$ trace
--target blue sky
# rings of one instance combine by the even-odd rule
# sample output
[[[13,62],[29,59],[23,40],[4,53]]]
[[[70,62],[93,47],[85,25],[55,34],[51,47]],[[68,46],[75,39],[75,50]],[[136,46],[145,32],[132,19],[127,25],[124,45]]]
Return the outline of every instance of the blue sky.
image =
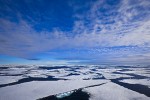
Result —
[[[111,64],[118,64],[123,65],[136,64],[150,64],[150,0],[0,0],[0,64],[52,64],[50,65],[59,64]]]

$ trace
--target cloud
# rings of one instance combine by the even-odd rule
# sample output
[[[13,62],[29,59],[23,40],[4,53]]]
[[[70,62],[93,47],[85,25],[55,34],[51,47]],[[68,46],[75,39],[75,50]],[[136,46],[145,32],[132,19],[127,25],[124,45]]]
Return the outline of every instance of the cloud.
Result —
[[[136,4],[131,3],[127,0],[125,0],[121,2],[115,7],[111,5],[111,6],[107,4],[104,1],[104,5],[102,1],[98,1],[91,5],[91,8],[87,14],[82,16],[88,16],[88,19],[90,19],[89,23],[91,26],[89,27],[88,25],[83,26],[84,21],[85,17],[80,17],[81,19],[81,21],[79,21],[75,22],[75,26],[74,29],[76,29],[76,22],[79,27],[81,26],[82,30],[82,34],[77,35],[75,38],[77,38],[80,43],[78,44],[85,44],[85,42],[93,46],[105,46],[103,47],[112,46],[139,46],[144,45],[150,42],[150,37],[149,39],[150,34],[149,33],[149,29],[150,21],[148,13],[149,13],[148,4],[150,4],[150,2],[144,0],[142,1],[136,1]],[[102,9],[106,10],[106,12],[105,13],[100,11]],[[144,11],[142,10],[143,8],[144,10]],[[139,18],[143,17],[142,18],[142,19]]]
[[[23,19],[22,15],[18,18],[19,22],[15,22],[4,18],[0,18],[0,44],[1,48],[0,49],[0,53],[3,54],[30,59],[34,58],[35,55],[42,52],[47,52],[56,49],[74,49],[79,48],[80,51],[87,49],[90,49],[89,52],[98,52],[96,48],[104,48],[123,47],[130,47],[129,51],[124,53],[123,49],[115,51],[116,50],[109,51],[108,48],[106,54],[110,53],[109,58],[111,54],[112,56],[110,60],[111,62],[114,56],[122,54],[128,54],[124,59],[123,55],[117,58],[116,56],[115,61],[119,61],[119,59],[123,61],[128,60],[128,58],[131,58],[130,61],[143,59],[143,61],[150,56],[137,56],[139,55],[143,55],[143,48],[150,48],[150,17],[149,13],[150,13],[149,7],[150,3],[148,0],[123,0],[119,1],[114,4],[110,4],[108,1],[98,0],[93,2],[87,2],[83,8],[81,5],[76,6],[76,4],[71,4],[74,10],[73,18],[77,18],[74,21],[74,25],[72,31],[67,32],[55,27],[52,31],[37,31],[33,26],[33,25],[26,20]],[[88,57],[94,59],[98,59],[92,62],[98,61],[100,58],[96,54],[91,57],[89,55],[84,57]],[[142,51],[136,51],[132,52],[132,47],[137,47]],[[84,8],[88,8],[86,11],[78,12]],[[100,53],[102,56],[105,52],[104,51]],[[146,55],[149,51],[147,49],[145,53]],[[132,57],[129,55],[133,53]],[[108,57],[105,59],[109,61]],[[76,56],[75,59],[79,59]],[[103,49],[98,49],[101,50]]]
[[[52,53],[53,54],[56,54],[52,56],[60,60],[65,60],[69,62],[75,63],[75,64],[79,63],[86,64],[121,64],[150,64],[149,62],[150,54],[150,48],[148,47],[136,47],[138,46],[133,47],[127,46],[129,47],[109,47],[97,48],[79,49],[63,50],[65,51],[58,53],[60,52],[55,51],[54,53],[50,52],[46,54],[47,56]]]
[[[65,42],[65,37],[62,36],[63,34],[59,32],[59,33],[56,31],[51,32],[53,33],[47,32],[38,32],[33,29],[31,25],[27,24],[28,23],[21,19],[19,23],[15,23],[4,19],[0,19],[1,25],[0,27],[2,31],[0,33],[0,40],[3,42],[0,42],[1,43],[1,47],[0,51],[2,54],[6,54],[16,56],[23,57],[30,56],[30,54],[38,53],[38,52],[50,50],[57,47],[61,47]]]

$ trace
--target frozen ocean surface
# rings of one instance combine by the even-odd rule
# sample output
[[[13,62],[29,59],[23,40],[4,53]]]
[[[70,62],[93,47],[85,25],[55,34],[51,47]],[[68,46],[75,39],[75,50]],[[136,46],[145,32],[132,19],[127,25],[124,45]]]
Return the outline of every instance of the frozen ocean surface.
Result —
[[[38,99],[45,100],[77,100],[75,99],[82,100],[150,100],[150,70],[149,66],[34,66],[22,66],[4,65],[0,67],[0,100],[34,100]]]

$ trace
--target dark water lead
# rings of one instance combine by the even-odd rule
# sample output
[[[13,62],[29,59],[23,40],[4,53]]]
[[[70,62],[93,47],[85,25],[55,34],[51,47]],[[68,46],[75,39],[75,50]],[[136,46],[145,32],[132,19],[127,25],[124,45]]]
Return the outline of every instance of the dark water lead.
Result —
[[[68,96],[64,96],[66,97],[59,98],[55,95],[53,95],[39,99],[37,100],[89,100],[90,95],[86,92],[82,91],[82,89],[77,89],[79,90],[76,90]]]
[[[15,85],[28,82],[37,81],[53,81],[64,80],[68,80],[66,79],[59,78],[55,78],[52,76],[48,76],[47,78],[37,77],[29,77],[18,80],[18,81],[6,84],[0,84],[0,88],[3,87]]]
[[[0,70],[4,69],[8,69],[10,67],[0,67]]]
[[[124,75],[128,75],[132,77],[132,79],[143,79],[150,78],[150,77],[140,75],[132,73],[127,73],[115,72],[111,72],[114,74]],[[119,79],[119,78],[118,77],[118,79]],[[122,77],[122,79],[123,79],[123,78]]]
[[[64,66],[58,66],[52,67],[40,66],[39,69],[44,69],[48,70],[59,69],[69,68],[70,67]]]
[[[38,99],[39,100],[89,100],[90,94],[86,92],[82,91],[82,89],[93,87],[100,86],[104,84],[107,84],[105,83],[100,83],[102,84],[97,84],[84,87],[77,89],[67,92],[56,94],[57,95],[52,95]]]
[[[137,92],[145,95],[149,97],[150,97],[150,88],[147,86],[139,84],[130,84],[122,82],[120,82],[120,81],[116,79],[114,79],[110,80],[114,83],[115,83],[129,89]]]

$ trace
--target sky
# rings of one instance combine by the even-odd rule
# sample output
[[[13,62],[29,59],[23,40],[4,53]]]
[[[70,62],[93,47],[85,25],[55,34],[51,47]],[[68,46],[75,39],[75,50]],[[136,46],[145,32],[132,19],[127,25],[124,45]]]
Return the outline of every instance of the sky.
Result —
[[[58,64],[73,64],[78,65],[83,64],[88,65],[110,64],[130,65],[128,64],[135,65],[142,64],[146,65],[150,65],[150,0],[0,0],[0,64],[49,64],[53,65]]]

